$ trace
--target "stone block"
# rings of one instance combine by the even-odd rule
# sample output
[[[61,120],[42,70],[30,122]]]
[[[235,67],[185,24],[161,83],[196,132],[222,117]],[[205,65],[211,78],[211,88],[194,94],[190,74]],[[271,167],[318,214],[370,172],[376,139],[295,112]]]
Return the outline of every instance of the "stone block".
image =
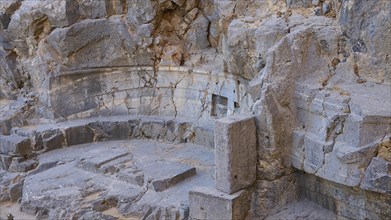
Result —
[[[23,185],[24,181],[22,179],[22,181],[12,184],[9,189],[9,197],[11,202],[15,202],[19,200],[20,199],[22,195]]]
[[[339,158],[337,156],[339,149],[341,143],[337,142],[334,146],[334,150],[330,153],[324,155],[324,163],[321,168],[318,169],[316,175],[325,179],[348,186],[358,186],[360,182],[362,175],[362,170],[357,168],[359,165],[356,163],[346,163]]]
[[[76,126],[74,127],[70,127],[66,129],[65,130],[66,139],[67,143],[67,146],[70,146],[82,144],[89,143],[93,142],[94,138],[94,132],[89,127],[85,126]]]
[[[196,168],[192,167],[188,169],[181,172],[176,175],[172,175],[171,177],[158,179],[152,181],[152,185],[154,190],[158,192],[165,190],[178,183],[196,174]]]
[[[332,149],[333,144],[330,142],[325,142],[321,140],[319,140],[317,136],[311,134],[307,134],[304,138],[305,156],[304,170],[307,172],[311,173],[315,173],[323,166],[324,162],[324,158],[326,153],[330,153]]]
[[[61,148],[66,145],[65,144],[65,139],[64,135],[59,128],[54,130],[48,130],[41,133],[37,134],[35,138],[36,142],[35,147],[37,150],[42,148],[48,151],[56,149]]]
[[[131,127],[127,121],[104,121],[100,122],[96,122],[90,123],[88,125],[94,132],[97,140],[124,140],[129,139],[132,132],[132,128]]]
[[[30,154],[32,150],[31,146],[31,142],[29,138],[23,137],[16,135],[12,135],[8,136],[0,136],[0,153],[15,156],[26,156]]]
[[[18,157],[14,157],[12,160],[11,165],[10,165],[8,170],[12,172],[27,172],[34,169],[38,166],[38,162],[34,160],[25,160],[24,158]]]
[[[118,179],[129,183],[134,185],[143,186],[144,184],[144,175],[142,171],[139,171],[137,172],[130,169],[121,169],[117,175]]]
[[[160,120],[156,119],[158,120],[144,121],[140,124],[140,128],[142,135],[146,138],[156,139],[160,139],[163,138],[166,132],[167,128],[166,129],[164,120]]]
[[[154,191],[159,192],[163,191],[186,179],[191,177],[196,174],[196,168],[182,163],[172,161],[162,160],[155,161],[150,161],[144,164],[144,163],[137,165],[138,169],[142,170],[144,173],[144,180],[150,182]]]
[[[0,172],[0,202],[2,201],[6,201],[10,199],[10,188],[13,188],[14,184],[18,184],[19,182],[23,181],[24,177],[19,174],[15,173],[7,172]]]
[[[214,134],[213,130],[209,130],[204,128],[199,127],[195,127],[194,130],[195,134],[194,143],[199,145],[204,146],[208,148],[214,148]]]
[[[198,187],[194,189],[189,192],[189,209],[190,219],[196,220],[207,219],[209,220],[214,219],[221,219],[228,220],[233,219],[237,220],[244,219],[249,209],[249,195],[246,190],[242,190],[236,193],[230,195],[219,191],[213,188]]]
[[[176,139],[180,141],[181,142],[192,142],[194,138],[195,133],[192,124],[185,122],[181,122],[176,125],[175,136],[176,134]]]
[[[386,161],[382,158],[378,157],[374,157],[369,165],[366,170],[364,176],[361,186],[361,188],[368,190],[384,193],[391,195],[391,163]]]
[[[133,120],[128,120],[128,124],[131,129],[130,138],[134,138],[139,137],[141,132],[140,131],[140,121],[136,119],[131,119]]]
[[[253,117],[245,116],[232,116],[216,120],[214,141],[215,145],[216,177],[216,188],[221,191],[229,194],[234,193],[253,184],[256,178],[256,162],[257,158],[256,147],[256,132],[255,121]]]
[[[166,120],[167,133],[166,131],[165,140],[168,141],[173,142],[175,141],[177,137],[177,133],[178,125],[176,122],[177,121],[172,120],[168,120],[167,122]]]
[[[77,166],[87,171],[94,172],[98,172],[98,171],[103,165],[122,157],[128,155],[128,151],[125,149],[112,148],[104,151],[101,151],[100,154],[93,157],[81,158],[79,162],[78,160]]]
[[[2,166],[2,167],[4,170],[8,170],[9,167],[12,161],[12,156],[1,154],[0,153],[0,158]]]

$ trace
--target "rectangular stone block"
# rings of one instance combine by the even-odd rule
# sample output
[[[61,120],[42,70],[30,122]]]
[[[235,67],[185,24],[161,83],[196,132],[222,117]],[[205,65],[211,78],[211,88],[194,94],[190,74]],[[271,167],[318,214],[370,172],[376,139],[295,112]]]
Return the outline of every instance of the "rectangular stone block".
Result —
[[[195,135],[194,139],[194,143],[200,145],[213,149],[214,147],[214,133],[212,129],[207,129],[200,127],[195,127],[194,129]]]
[[[85,170],[92,172],[97,172],[101,166],[102,167],[105,164],[127,155],[129,155],[128,154],[127,150],[116,149],[112,149],[110,150],[100,151],[98,155],[96,155],[93,157],[81,158],[79,162],[78,160],[77,166]]]
[[[190,219],[197,220],[203,220],[201,219],[210,220],[214,219],[229,220],[240,220],[245,218],[250,207],[249,206],[250,197],[248,192],[246,190],[242,190],[236,193],[230,195],[219,191],[213,188],[198,187],[194,189],[189,192],[189,209]]]
[[[100,121],[98,122],[93,122],[88,124],[88,127],[92,129],[94,132],[97,139],[97,141],[112,140],[125,140],[129,139],[132,132],[132,128],[128,122],[126,121]]]
[[[64,135],[60,129],[51,129],[44,131],[40,132],[35,135],[35,144],[34,148],[37,152],[39,150],[45,149],[45,151],[48,151],[61,148],[65,146],[65,139]]]
[[[316,136],[312,134],[307,134],[304,138],[305,158],[304,167],[304,171],[305,171],[312,174],[317,172],[324,164],[325,156],[326,153],[330,153],[331,150],[333,145],[332,142],[325,142],[321,140]]]
[[[36,168],[38,164],[38,162],[34,160],[25,160],[25,158],[21,157],[14,157],[12,160],[11,164],[8,169],[11,172],[26,172],[32,170]]]
[[[146,138],[156,139],[160,139],[163,138],[167,130],[164,120],[155,119],[157,120],[146,121],[142,121],[140,125],[140,130],[142,135]]]
[[[142,171],[135,171],[131,169],[121,169],[117,175],[118,179],[129,183],[134,185],[143,186],[144,184],[144,175]]]
[[[196,168],[182,163],[172,161],[162,160],[158,160],[156,161],[151,161],[147,163],[138,165],[136,166],[144,172],[145,180],[151,182],[151,185],[154,191],[159,192],[163,191],[167,189],[184,180],[196,175]]]
[[[221,191],[229,194],[234,193],[249,186],[255,182],[256,176],[256,162],[257,158],[256,147],[256,131],[255,120],[253,117],[245,116],[231,116],[229,117],[216,120],[215,129],[215,150],[216,172],[216,188]]]
[[[94,133],[88,126],[73,126],[75,127],[70,127],[65,130],[65,131],[67,146],[80,145],[78,144],[92,143],[94,139],[95,134]]]
[[[19,156],[23,157],[28,155],[30,154],[32,150],[31,146],[31,142],[29,138],[23,137],[16,135],[12,135],[8,136],[0,136],[0,153],[15,156]]]

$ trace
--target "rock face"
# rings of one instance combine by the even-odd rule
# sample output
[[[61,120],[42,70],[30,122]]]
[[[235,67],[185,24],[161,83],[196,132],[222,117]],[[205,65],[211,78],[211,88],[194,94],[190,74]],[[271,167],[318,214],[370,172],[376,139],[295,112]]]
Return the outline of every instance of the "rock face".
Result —
[[[281,207],[303,195],[345,218],[383,218],[378,211],[379,207],[390,210],[391,188],[391,143],[391,0],[252,0],[112,0],[108,1],[84,0],[9,0],[0,2],[0,164],[1,200],[26,200],[24,184],[33,181],[27,172],[40,172],[57,164],[42,164],[38,157],[46,152],[76,145],[138,138],[201,145],[209,149],[215,147],[215,133],[225,141],[213,125],[213,120],[239,115],[255,118],[255,124],[244,125],[255,138],[251,137],[250,145],[255,145],[256,151],[249,160],[251,180],[228,194],[243,188],[251,195],[251,209],[247,216],[257,219],[278,213]],[[189,178],[198,172],[191,168],[162,163],[168,175],[157,173],[150,167],[142,168],[149,171],[154,189],[159,192],[182,180],[182,176]],[[140,187],[146,184],[147,172],[141,173],[129,167],[118,172],[119,181],[127,181]],[[87,161],[78,163],[86,172],[99,173],[105,161]],[[60,208],[49,213],[40,213],[32,208],[28,212],[54,218],[68,217],[67,210]],[[78,214],[81,219],[110,217],[98,210]],[[366,194],[359,199],[369,206],[344,198],[350,194],[358,195],[355,189]],[[298,190],[304,185],[311,185],[314,179],[319,180],[322,189]],[[346,211],[352,206],[361,211],[356,216]],[[231,196],[225,202],[236,207],[238,202]],[[330,195],[332,187],[344,192],[340,195]],[[146,214],[155,211],[141,207],[137,212]],[[321,197],[333,198],[332,204],[319,199]],[[108,209],[118,205],[107,199]],[[385,204],[371,205],[377,198]],[[201,193],[196,202],[203,197],[213,193]],[[164,212],[171,215],[167,206],[158,216]],[[244,159],[235,153],[234,158]]]

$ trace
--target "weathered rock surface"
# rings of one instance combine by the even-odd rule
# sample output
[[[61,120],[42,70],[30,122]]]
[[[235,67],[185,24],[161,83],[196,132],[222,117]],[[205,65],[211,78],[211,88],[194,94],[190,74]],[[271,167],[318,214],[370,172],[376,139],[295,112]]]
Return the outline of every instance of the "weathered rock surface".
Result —
[[[109,215],[107,210],[114,208],[123,216],[146,217],[150,215],[160,218],[165,215],[169,215],[175,219],[182,215],[181,219],[187,219],[188,207],[182,205],[188,204],[187,194],[190,189],[198,185],[213,186],[213,172],[214,164],[212,151],[196,145],[176,145],[150,141],[136,141],[114,141],[95,144],[79,145],[72,148],[57,149],[38,156],[40,166],[37,171],[29,174],[24,180],[21,204],[22,211],[34,215],[38,218],[47,217],[51,219],[76,217],[81,219],[93,216]],[[143,182],[129,181],[120,176],[130,170],[136,171],[133,173],[142,173]],[[192,150],[194,154],[187,154]],[[88,213],[91,209],[95,213]]]
[[[276,213],[272,214],[265,218],[267,220],[272,220],[295,219],[317,219],[322,220],[331,219],[335,219],[337,218],[336,214],[329,210],[324,208],[319,207],[316,203],[309,201],[305,198],[304,200],[290,204],[286,206],[280,211]]]
[[[37,155],[68,146],[90,143],[141,138],[180,143],[186,142],[214,148],[214,135],[213,120],[233,115],[252,115],[256,120],[255,128],[257,139],[256,183],[253,187],[251,213],[257,217],[265,217],[270,210],[277,210],[296,198],[295,168],[317,177],[349,187],[359,188],[369,195],[362,200],[368,201],[380,195],[389,198],[389,178],[391,119],[391,58],[391,27],[391,0],[255,0],[251,1],[203,0],[114,0],[110,1],[80,0],[9,0],[0,2],[0,103],[1,169],[5,171],[38,173],[57,165],[36,160]],[[121,169],[116,166],[135,156],[126,156],[78,164],[83,167],[75,177],[88,170],[95,170],[101,175],[118,171],[117,180],[139,187],[147,183],[148,174],[141,172],[136,165]],[[168,169],[158,182],[166,187],[180,179],[176,174],[193,175],[192,166],[177,170],[175,164],[163,163]],[[382,218],[375,214],[377,207],[369,205],[358,216],[346,212],[356,201],[345,200],[336,213],[347,218]],[[173,216],[171,208],[157,210],[138,207],[128,212],[149,213],[149,219],[162,215]],[[77,214],[81,219],[109,218],[107,213],[95,210]],[[70,210],[54,209],[49,213],[40,213],[51,218],[67,218]],[[153,199],[154,193],[148,191],[139,201]],[[16,135],[25,138],[26,142],[8,142]],[[13,191],[18,198],[20,185],[16,184]],[[8,186],[3,194],[10,198]],[[285,187],[293,191],[283,194]],[[275,194],[265,193],[264,187]],[[109,205],[106,211],[114,208]]]
[[[256,179],[256,146],[255,119],[252,117],[232,116],[222,119],[216,120],[215,144],[216,170],[216,188],[224,193],[231,194],[235,193],[252,185]]]
[[[330,181],[325,180],[316,176],[303,173],[299,173],[299,190],[303,196],[307,197],[308,199],[317,203],[321,206],[336,213],[338,217],[350,219],[362,219],[366,218],[375,219],[388,219],[391,213],[389,200],[390,201],[389,195],[382,193],[374,193],[370,191],[350,187]]]
[[[199,220],[200,219],[244,219],[246,215],[249,208],[249,196],[247,190],[242,190],[233,194],[229,194],[223,193],[215,189],[211,188],[202,188],[198,187],[189,192],[189,197],[190,209],[189,211],[191,219]]]

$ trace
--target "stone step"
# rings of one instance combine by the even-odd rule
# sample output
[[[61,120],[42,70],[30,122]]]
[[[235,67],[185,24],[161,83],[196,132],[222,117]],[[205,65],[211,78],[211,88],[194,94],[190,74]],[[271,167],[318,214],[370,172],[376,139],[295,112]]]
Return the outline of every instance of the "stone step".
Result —
[[[82,158],[78,161],[78,167],[91,172],[98,172],[103,165],[108,163],[114,160],[125,156],[129,154],[128,150],[126,148],[124,149],[119,149],[121,150],[113,149],[108,149],[101,152],[97,155],[91,155],[90,157]]]
[[[163,191],[188,178],[196,175],[196,168],[182,163],[167,161],[169,160],[160,160],[148,162],[144,164],[138,162],[138,167],[142,170],[147,181],[151,181],[152,188],[157,192]]]

